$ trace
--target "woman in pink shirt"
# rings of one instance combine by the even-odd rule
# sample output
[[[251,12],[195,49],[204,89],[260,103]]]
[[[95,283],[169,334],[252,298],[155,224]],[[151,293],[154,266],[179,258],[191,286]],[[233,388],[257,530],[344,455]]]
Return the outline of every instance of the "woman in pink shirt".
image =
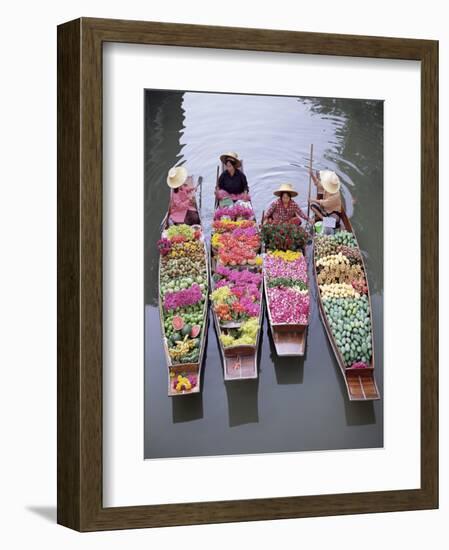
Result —
[[[182,166],[170,168],[168,173],[167,184],[171,188],[169,214],[169,221],[173,224],[186,224],[191,225],[200,223],[195,200],[195,188],[193,184],[191,175],[188,178],[187,170]]]

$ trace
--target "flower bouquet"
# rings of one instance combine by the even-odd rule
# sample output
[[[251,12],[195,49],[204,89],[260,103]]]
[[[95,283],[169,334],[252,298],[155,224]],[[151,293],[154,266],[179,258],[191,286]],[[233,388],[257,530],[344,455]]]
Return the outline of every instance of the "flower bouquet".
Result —
[[[268,250],[302,250],[306,244],[307,238],[307,234],[305,230],[298,225],[287,223],[283,223],[281,224],[263,224],[261,233],[262,239],[265,245]]]
[[[267,294],[268,308],[272,324],[293,324],[304,325],[308,324],[310,305],[307,282],[307,263],[302,253],[288,250],[268,252],[265,256],[264,267],[267,284]]]

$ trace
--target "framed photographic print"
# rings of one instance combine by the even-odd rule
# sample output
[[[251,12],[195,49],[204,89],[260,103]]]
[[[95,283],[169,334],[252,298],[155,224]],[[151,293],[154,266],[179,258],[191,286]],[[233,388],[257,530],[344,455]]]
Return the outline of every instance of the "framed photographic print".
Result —
[[[287,518],[437,508],[438,502],[438,43],[434,41],[82,18],[58,26],[58,523],[82,531]]]

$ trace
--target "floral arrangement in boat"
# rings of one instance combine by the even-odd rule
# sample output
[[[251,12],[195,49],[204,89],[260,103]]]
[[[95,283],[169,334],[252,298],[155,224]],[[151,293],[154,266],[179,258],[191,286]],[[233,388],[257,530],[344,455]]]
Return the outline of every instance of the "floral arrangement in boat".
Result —
[[[254,346],[257,342],[258,331],[260,330],[261,306],[261,290],[263,277],[260,271],[263,262],[262,257],[258,254],[261,244],[260,235],[252,208],[237,204],[230,207],[219,208],[215,211],[211,243],[216,260],[216,268],[213,277],[214,289],[211,295],[212,306],[219,323],[219,336],[221,343],[225,348],[244,345]]]
[[[367,368],[371,365],[372,353],[372,330],[368,292],[368,285],[360,252],[353,234],[346,231],[340,231],[332,235],[324,235],[315,238],[314,256],[320,295],[329,326],[346,368],[351,369]]]
[[[208,288],[208,278],[203,235],[200,228],[182,224],[172,226],[167,229],[158,243],[160,254],[160,287],[161,313],[165,339],[172,366],[195,363],[199,361],[202,339],[202,330],[205,322]],[[177,377],[173,375],[173,389],[177,392],[188,392],[197,386],[198,381],[196,375],[181,373]]]
[[[267,251],[264,260],[264,270],[266,281],[267,304],[271,322],[275,324],[284,324],[307,325],[309,321],[310,299],[308,290],[307,263],[303,254],[299,251],[287,250]]]
[[[211,243],[217,257],[219,263],[225,266],[255,266],[259,267],[262,263],[262,260],[258,254],[261,244],[260,237],[256,222],[253,220],[244,220],[236,221],[224,219],[214,221],[215,230],[212,236]]]
[[[307,240],[307,234],[305,230],[297,224],[289,223],[276,224],[272,223],[266,223],[262,225],[261,236],[267,250],[292,250],[294,251],[303,250]]]
[[[234,204],[233,206],[220,208],[216,209],[214,216],[214,220],[228,219],[231,220],[249,220],[254,219],[254,212],[251,207],[244,206],[240,204]]]
[[[261,304],[261,294],[260,289],[262,281],[262,275],[246,269],[240,271],[229,269],[223,266],[218,266],[214,276],[215,289],[211,294],[211,298],[214,311],[222,325],[228,322],[241,323],[253,317],[257,318],[260,314]]]

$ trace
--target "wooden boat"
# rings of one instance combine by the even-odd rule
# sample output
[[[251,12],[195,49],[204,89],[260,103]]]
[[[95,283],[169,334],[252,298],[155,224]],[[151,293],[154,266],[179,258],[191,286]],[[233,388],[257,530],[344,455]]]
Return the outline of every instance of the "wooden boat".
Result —
[[[258,352],[263,320],[263,281],[260,289],[261,295],[259,317],[259,327],[255,345],[241,345],[224,347],[220,339],[221,334],[227,334],[230,330],[235,329],[240,327],[240,323],[229,322],[225,323],[221,323],[213,307],[211,308],[219,347],[223,362],[224,378],[225,381],[230,381],[250,379],[257,379],[258,375],[257,363],[258,359]],[[211,243],[210,263],[211,283],[211,291],[214,291],[214,280],[213,276],[217,266],[217,257]],[[261,267],[252,267],[246,265],[232,269],[250,269],[261,273]],[[216,199],[214,211],[218,208],[218,203]],[[217,168],[217,183],[218,181],[218,166]],[[254,221],[257,221],[254,215]]]
[[[208,257],[208,253],[201,221],[199,226],[191,226],[196,229],[201,229],[202,234],[200,238],[204,249],[205,278],[207,283],[206,298],[203,306],[202,319],[202,328],[199,336],[200,340],[199,355],[197,362],[174,364],[169,354],[168,339],[165,332],[163,302],[163,298],[160,291],[161,285],[161,273],[162,255],[159,259],[159,275],[158,282],[159,310],[162,334],[164,352],[168,373],[168,397],[191,395],[200,393],[201,389],[201,381],[202,367],[206,345],[208,322],[208,290],[210,282],[210,266]],[[192,376],[196,377],[197,384],[189,390],[176,391],[174,387],[174,382],[178,375],[185,377]],[[168,226],[168,218],[169,216],[168,211],[161,224],[162,238]]]
[[[268,295],[268,290],[266,271],[263,268],[264,284],[264,288],[267,316],[276,352],[278,356],[304,356],[306,347],[306,341],[308,324],[277,323],[273,322]],[[262,224],[265,223],[264,213],[262,216]],[[263,255],[265,255],[265,249],[263,245]],[[305,256],[305,249],[301,251]]]
[[[342,373],[350,401],[367,401],[380,399],[380,395],[377,386],[374,374],[375,369],[372,315],[372,310],[368,279],[365,264],[363,260],[363,256],[360,254],[363,269],[368,289],[368,295],[369,313],[371,321],[371,350],[372,350],[370,362],[367,368],[356,368],[346,367],[343,357],[335,339],[326,314],[319,289],[316,269],[315,246],[316,234],[314,237],[314,275],[318,290],[317,294],[320,314],[323,324],[336,359]],[[349,219],[343,207],[342,206],[340,229],[344,229],[353,234],[356,246],[360,252],[360,249],[356,237]]]

